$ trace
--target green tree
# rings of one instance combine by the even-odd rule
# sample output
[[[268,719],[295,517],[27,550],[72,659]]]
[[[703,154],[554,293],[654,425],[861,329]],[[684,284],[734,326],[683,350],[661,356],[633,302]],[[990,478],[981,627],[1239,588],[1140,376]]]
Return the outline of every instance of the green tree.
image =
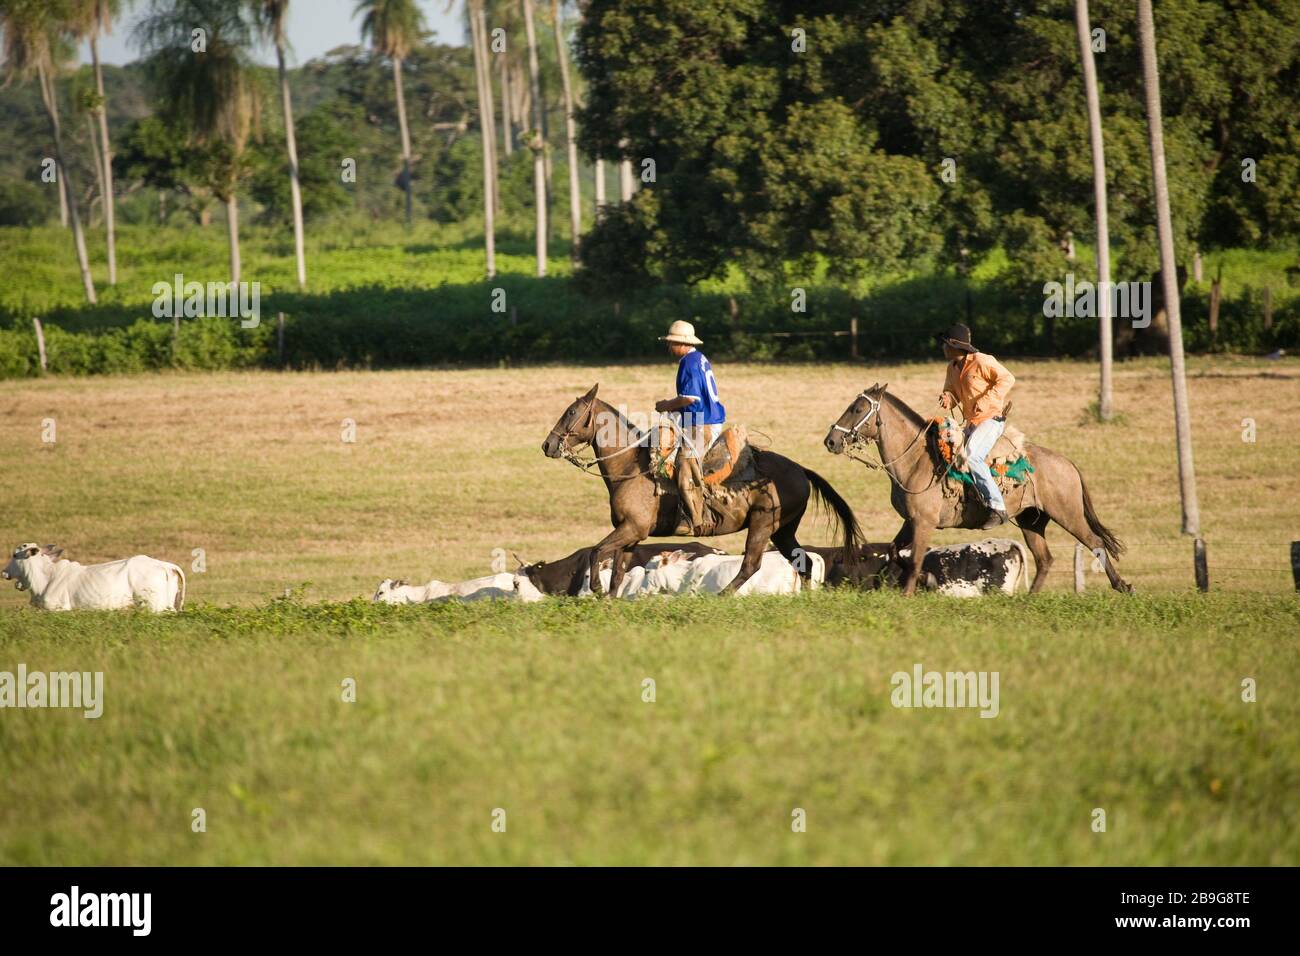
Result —
[[[409,227],[413,216],[411,150],[409,129],[407,123],[402,75],[402,64],[419,41],[426,28],[423,15],[414,0],[359,0],[355,12],[363,15],[361,33],[363,40],[368,40],[376,53],[388,58],[392,64],[394,89],[401,140],[403,171],[402,179],[406,197],[406,222]]]
[[[196,153],[188,168],[226,204],[231,281],[240,282],[241,264],[237,191],[245,174],[247,144],[260,119],[260,99],[249,51],[255,36],[241,0],[155,0],[148,14],[137,24],[135,36],[148,55],[147,72],[160,105],[159,116],[168,127],[182,131]]]
[[[58,180],[57,187],[66,198],[72,228],[75,250],[87,299],[93,305],[97,301],[71,173],[65,161],[63,134],[59,116],[56,77],[58,64],[67,59],[66,26],[71,10],[66,4],[57,0],[4,0],[0,7],[0,32],[3,36],[3,44],[6,85],[15,79],[25,83],[34,78],[38,81],[54,147]]]

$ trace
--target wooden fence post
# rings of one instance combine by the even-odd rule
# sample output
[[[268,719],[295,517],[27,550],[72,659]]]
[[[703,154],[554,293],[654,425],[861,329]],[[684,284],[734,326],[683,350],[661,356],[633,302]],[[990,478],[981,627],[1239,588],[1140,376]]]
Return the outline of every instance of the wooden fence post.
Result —
[[[1080,543],[1076,543],[1074,558],[1074,589],[1076,594],[1081,594],[1085,592],[1086,584],[1085,576],[1086,560],[1092,554]]]
[[[1194,542],[1194,566],[1197,589],[1202,592],[1208,592],[1209,586],[1208,566],[1206,556],[1206,547],[1204,539],[1197,537]]]
[[[850,357],[855,360],[859,359],[858,336],[858,318],[855,316],[850,318]]]
[[[1293,541],[1291,544],[1291,560],[1294,582],[1296,591],[1300,593],[1300,541]]]
[[[40,366],[42,373],[47,372],[47,356],[42,324],[39,318],[33,317],[33,322],[38,348]]]

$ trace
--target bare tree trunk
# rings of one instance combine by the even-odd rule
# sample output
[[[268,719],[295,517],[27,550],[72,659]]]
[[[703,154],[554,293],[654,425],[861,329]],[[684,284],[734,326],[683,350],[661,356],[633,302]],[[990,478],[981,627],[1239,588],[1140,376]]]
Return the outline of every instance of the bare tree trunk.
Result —
[[[68,204],[66,192],[63,186],[63,180],[62,171],[57,169],[57,161],[56,163],[56,169],[58,177],[58,187],[57,192],[59,201],[60,213],[60,223],[63,228],[69,228]]]
[[[1076,0],[1076,18],[1088,111],[1094,185],[1097,238],[1096,254],[1097,258],[1100,374],[1098,409],[1101,421],[1109,421],[1113,418],[1112,395],[1112,376],[1113,350],[1111,309],[1108,216],[1108,201],[1105,168],[1103,133],[1095,63],[1091,46],[1091,35],[1087,0]]]
[[[112,153],[107,113],[107,103],[104,90],[101,64],[98,53],[96,32],[92,32],[89,39],[97,92],[100,102],[98,116],[102,146],[103,190],[103,210],[105,222],[108,281],[110,286],[114,286],[116,282],[115,221],[115,202],[112,169]]]
[[[488,39],[489,33],[487,26],[484,6],[480,5],[477,10],[478,24],[478,41],[482,49],[482,79],[484,90],[482,129],[491,158],[490,167],[492,179],[492,195],[495,213],[501,213],[499,165],[497,153],[492,83],[491,57]]]
[[[504,155],[509,156],[514,152],[513,133],[513,124],[511,106],[508,53],[500,54],[501,73],[502,131],[503,149]]]
[[[232,192],[226,201],[230,262],[231,282],[236,283],[240,282],[241,268],[238,216],[238,204],[236,195]]]
[[[396,100],[401,140],[405,197],[406,225],[410,227],[413,217],[410,141],[405,108],[402,78],[402,58],[393,57],[393,66]]]
[[[1170,210],[1162,127],[1162,120],[1154,25],[1151,0],[1138,0],[1138,23],[1158,229],[1163,287],[1168,326],[1182,511],[1182,533],[1199,536],[1199,509],[1195,481],[1181,323],[1179,291]]]
[[[89,265],[86,244],[75,199],[76,194],[72,177],[65,164],[61,132],[57,104],[57,93],[53,77],[48,75],[43,64],[37,66],[39,80],[54,143],[56,163],[60,193],[65,196],[68,215],[73,234],[74,244],[86,296],[89,304],[96,304],[97,300]]]
[[[568,66],[568,61],[559,0],[552,0],[553,27],[565,105],[566,134],[570,199],[571,239],[571,258],[576,263],[579,257],[578,252],[581,228],[581,194],[579,182],[578,155],[576,140],[576,127],[575,106]]]
[[[594,161],[594,196],[595,216],[598,222],[603,207],[606,202],[606,190],[604,160],[597,157]]]
[[[484,208],[484,230],[486,265],[486,275],[488,279],[495,277],[494,216],[495,202],[492,170],[493,158],[487,132],[491,124],[486,117],[490,115],[490,97],[486,90],[484,75],[488,71],[480,17],[481,9],[480,0],[468,10],[475,67],[475,76],[480,113],[482,152]]]
[[[533,151],[534,166],[536,219],[536,276],[546,276],[547,260],[547,191],[546,187],[544,123],[540,85],[540,71],[534,22],[533,0],[522,0],[529,53],[530,84],[533,107],[532,129],[529,144]]]
[[[89,112],[85,116],[90,146],[96,172],[96,181],[102,208],[105,186],[103,161],[99,146],[94,118]],[[93,199],[88,210],[88,226],[94,227],[93,210]]]
[[[299,166],[296,144],[295,126],[286,67],[283,41],[278,41],[276,46],[286,137],[286,142],[290,171],[290,181],[297,275],[300,290],[306,288],[306,274],[304,232]],[[410,215],[409,182],[408,184],[408,224]]]

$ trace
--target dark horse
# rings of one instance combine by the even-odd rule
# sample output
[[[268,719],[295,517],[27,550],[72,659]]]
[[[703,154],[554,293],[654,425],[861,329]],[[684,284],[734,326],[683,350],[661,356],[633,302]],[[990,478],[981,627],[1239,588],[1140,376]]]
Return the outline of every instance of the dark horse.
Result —
[[[938,450],[937,439],[929,421],[886,390],[888,386],[877,384],[859,394],[829,431],[823,443],[833,455],[875,441],[884,470],[891,480],[891,505],[905,521],[894,542],[899,549],[911,544],[910,568],[904,586],[905,593],[914,593],[931,534],[937,528],[979,529],[990,513],[973,491],[959,500],[944,496],[943,485],[947,464]],[[1008,515],[1016,518],[1037,566],[1030,593],[1041,590],[1053,560],[1044,533],[1049,521],[1054,521],[1095,553],[1103,548],[1111,560],[1101,560],[1113,588],[1125,592],[1133,590],[1120,576],[1113,561],[1123,550],[1123,545],[1099,520],[1080,472],[1074,462],[1050,449],[1026,442],[1023,447],[1035,470],[1028,481],[1004,496]]]
[[[598,385],[569,405],[541,446],[547,457],[575,460],[574,449],[590,444],[610,498],[610,519],[614,528],[591,552],[590,579],[592,590],[600,594],[600,562],[617,554],[621,557],[613,563],[610,591],[616,593],[624,571],[622,555],[645,538],[675,536],[680,517],[676,486],[658,489],[653,475],[649,440],[653,433],[636,430],[616,409],[596,397]],[[760,480],[735,486],[735,492],[712,506],[721,513],[711,535],[728,534],[749,528],[740,572],[725,591],[734,592],[757,571],[769,541],[807,577],[808,561],[798,560],[796,532],[813,492],[836,514],[846,554],[857,555],[863,540],[857,521],[847,502],[822,477],[777,453],[755,449],[755,465]]]

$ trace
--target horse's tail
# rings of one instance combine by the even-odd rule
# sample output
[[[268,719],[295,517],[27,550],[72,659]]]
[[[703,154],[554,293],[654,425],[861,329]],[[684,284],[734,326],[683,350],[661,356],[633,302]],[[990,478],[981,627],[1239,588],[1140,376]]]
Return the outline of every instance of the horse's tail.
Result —
[[[828,507],[835,516],[837,528],[842,538],[843,560],[846,565],[852,565],[856,563],[865,542],[865,538],[854,512],[848,504],[826,479],[805,466],[803,470],[814,492],[823,506]]]
[[[1107,553],[1113,558],[1117,558],[1126,549],[1121,541],[1107,528],[1102,524],[1095,511],[1084,479],[1081,472],[1076,471],[1079,475],[1084,515],[1090,530],[1100,538]]]

